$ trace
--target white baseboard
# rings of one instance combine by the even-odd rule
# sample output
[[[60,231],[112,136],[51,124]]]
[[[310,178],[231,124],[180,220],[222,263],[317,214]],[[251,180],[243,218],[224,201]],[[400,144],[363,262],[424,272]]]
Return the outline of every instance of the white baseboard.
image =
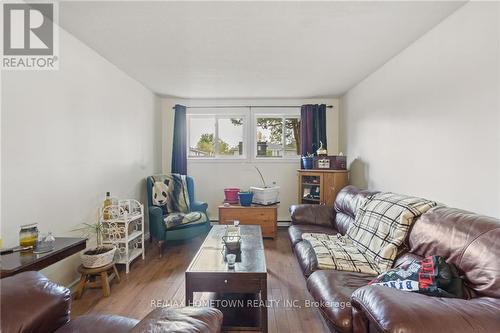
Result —
[[[72,290],[73,287],[79,282],[80,278],[78,278],[76,279],[68,285],[66,287],[71,290]]]

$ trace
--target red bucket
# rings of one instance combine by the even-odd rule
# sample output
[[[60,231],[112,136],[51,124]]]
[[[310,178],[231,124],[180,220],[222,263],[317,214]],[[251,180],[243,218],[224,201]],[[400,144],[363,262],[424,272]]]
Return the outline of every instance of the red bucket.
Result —
[[[237,203],[239,202],[238,193],[241,190],[238,188],[228,188],[224,189],[225,198],[225,202],[230,203]]]

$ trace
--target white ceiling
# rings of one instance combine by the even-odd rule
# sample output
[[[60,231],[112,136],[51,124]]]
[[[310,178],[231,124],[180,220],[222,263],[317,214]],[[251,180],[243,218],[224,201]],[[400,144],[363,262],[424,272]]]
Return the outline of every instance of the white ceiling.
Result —
[[[315,97],[338,96],[360,81],[425,33],[464,3],[462,2],[207,2],[88,2],[71,1],[59,3],[60,25],[134,78],[158,94],[187,98],[232,98]]]

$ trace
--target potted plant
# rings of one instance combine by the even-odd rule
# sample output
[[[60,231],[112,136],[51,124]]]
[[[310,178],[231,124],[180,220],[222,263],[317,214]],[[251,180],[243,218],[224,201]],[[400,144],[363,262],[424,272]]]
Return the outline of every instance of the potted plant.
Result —
[[[82,252],[80,256],[81,260],[83,266],[87,268],[92,268],[101,267],[109,264],[113,261],[116,248],[114,245],[102,244],[103,224],[99,221],[94,223],[83,223],[82,227],[72,230],[81,232],[85,237],[90,238],[95,234],[97,246],[87,249]]]
[[[250,191],[253,192],[253,203],[264,205],[270,205],[275,204],[279,202],[279,193],[280,187],[275,185],[271,186],[267,185],[260,169],[256,166],[254,166],[260,176],[262,183],[262,187],[250,187]]]
[[[302,156],[302,168],[305,169],[313,169],[313,161],[314,155],[309,153],[306,153],[306,155]]]

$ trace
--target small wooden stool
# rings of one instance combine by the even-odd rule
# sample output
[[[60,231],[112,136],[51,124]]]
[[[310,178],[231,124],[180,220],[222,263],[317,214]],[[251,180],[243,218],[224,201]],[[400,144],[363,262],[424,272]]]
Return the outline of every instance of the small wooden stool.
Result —
[[[107,264],[108,265],[96,268],[87,268],[82,265],[78,266],[78,272],[82,274],[75,293],[75,300],[81,297],[86,287],[87,288],[102,288],[104,297],[108,297],[110,294],[110,282],[116,277],[118,284],[120,281],[120,277],[116,267],[114,263]],[[96,280],[100,276],[100,281]]]

